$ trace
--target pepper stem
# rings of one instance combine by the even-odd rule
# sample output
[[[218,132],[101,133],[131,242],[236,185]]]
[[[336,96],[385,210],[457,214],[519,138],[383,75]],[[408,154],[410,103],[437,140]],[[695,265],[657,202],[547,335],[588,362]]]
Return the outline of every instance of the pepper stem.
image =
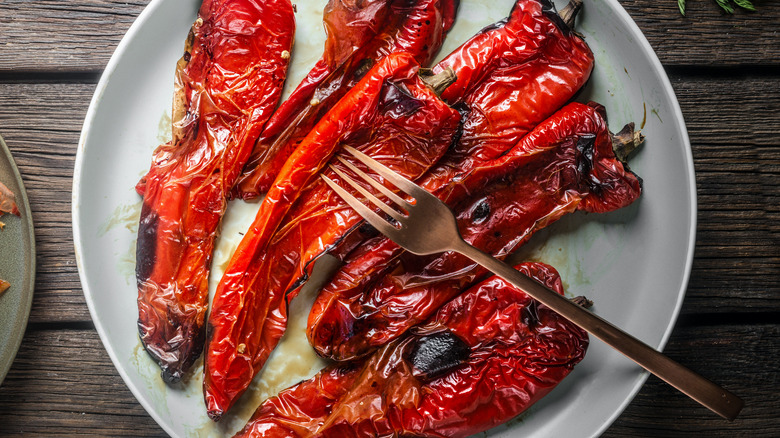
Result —
[[[570,29],[574,28],[575,19],[579,12],[582,8],[583,4],[582,0],[570,0],[568,4],[560,11],[559,15],[564,22]]]
[[[457,76],[453,70],[448,66],[445,70],[437,74],[433,74],[432,69],[420,69],[419,72],[420,77],[437,96],[440,96],[443,91],[457,80]]]
[[[632,152],[637,149],[640,144],[645,140],[640,130],[635,130],[635,124],[632,122],[624,126],[622,130],[615,134],[612,134],[612,141],[614,154],[621,162],[626,163]]]

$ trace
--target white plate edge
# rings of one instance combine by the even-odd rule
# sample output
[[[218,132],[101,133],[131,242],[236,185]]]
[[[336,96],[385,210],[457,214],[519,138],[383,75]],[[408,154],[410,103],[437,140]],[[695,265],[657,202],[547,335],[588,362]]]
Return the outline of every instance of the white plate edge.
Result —
[[[679,317],[690,279],[695,249],[697,221],[697,197],[695,171],[689,136],[680,105],[667,74],[656,53],[634,20],[617,0],[608,0],[615,8],[616,12],[622,16],[628,28],[649,57],[652,66],[664,86],[664,91],[672,105],[674,115],[680,124],[681,139],[685,147],[685,154],[687,158],[688,194],[690,198],[690,207],[689,216],[690,222],[689,237],[684,274],[670,320],[656,349],[662,352],[670,338]],[[622,414],[644,385],[650,374],[648,371],[642,371],[638,377],[634,386],[625,399],[615,411],[591,437],[600,437],[617,419]]]
[[[159,6],[163,0],[152,0],[143,10],[131,25],[120,41],[105,68],[92,97],[81,132],[75,161],[72,192],[72,224],[75,254],[80,281],[85,298],[92,320],[103,346],[124,383],[144,409],[169,436],[175,436],[174,432],[152,407],[150,403],[133,383],[129,376],[120,365],[119,359],[113,350],[108,348],[108,336],[103,326],[98,322],[97,313],[90,289],[86,280],[85,264],[82,255],[81,234],[79,224],[81,219],[79,205],[79,190],[88,134],[96,115],[96,108],[119,61],[123,56],[129,43],[142,26]]]

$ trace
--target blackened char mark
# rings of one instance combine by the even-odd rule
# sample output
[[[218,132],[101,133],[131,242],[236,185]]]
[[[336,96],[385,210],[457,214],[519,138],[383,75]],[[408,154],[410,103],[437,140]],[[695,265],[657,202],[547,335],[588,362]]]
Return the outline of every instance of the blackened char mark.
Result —
[[[374,66],[375,62],[372,58],[365,58],[359,62],[358,66],[354,73],[353,79],[354,83],[360,81],[370,69]]]
[[[486,219],[490,214],[490,206],[487,199],[483,199],[483,200],[479,202],[472,212],[472,222],[476,224],[480,223]]]
[[[157,234],[159,219],[158,214],[151,209],[145,202],[142,207],[141,217],[139,225],[136,253],[136,258],[137,262],[136,269],[136,275],[138,284],[144,283],[150,276],[154,268],[156,260],[156,254]]]
[[[452,141],[448,147],[448,151],[454,151],[460,144],[464,129],[464,125],[470,113],[470,107],[464,102],[459,102],[451,107],[457,111],[458,111],[460,117],[459,120],[458,126],[453,137]]]
[[[362,222],[358,228],[358,232],[366,239],[375,237],[379,235],[379,231],[367,222]]]
[[[539,321],[538,310],[538,306],[537,301],[533,300],[530,304],[522,309],[521,314],[521,319],[524,324],[531,329],[535,327]]]
[[[470,354],[470,349],[466,343],[454,334],[447,331],[437,333],[420,337],[416,342],[406,359],[412,364],[414,376],[424,381],[429,381],[443,374],[466,361]]]
[[[536,0],[541,4],[543,13],[564,33],[569,34],[572,30],[561,17],[558,12],[554,4],[551,0]]]
[[[583,177],[582,179],[588,183],[588,187],[592,193],[593,192],[598,189],[599,185],[597,181],[593,181],[592,171],[593,167],[594,150],[596,138],[595,134],[586,134],[578,137],[576,147],[578,152],[577,157],[577,171]]]
[[[415,97],[411,95],[409,91],[395,83],[386,80],[381,93],[380,104],[382,112],[387,113],[391,118],[398,119],[408,117],[415,113],[423,107],[423,103]]]

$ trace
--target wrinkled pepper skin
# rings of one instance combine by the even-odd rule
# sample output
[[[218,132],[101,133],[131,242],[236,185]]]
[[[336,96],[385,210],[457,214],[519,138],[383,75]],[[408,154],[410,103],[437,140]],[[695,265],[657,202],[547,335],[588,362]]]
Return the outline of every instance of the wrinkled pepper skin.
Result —
[[[585,42],[564,23],[548,0],[517,0],[508,18],[483,30],[435,66],[434,74],[451,67],[459,79],[442,93],[442,98],[449,103],[466,108],[463,132],[457,144],[420,184],[432,193],[447,184],[458,174],[467,172],[482,162],[493,159],[513,147],[526,134],[572,99],[590,77],[594,62],[593,54]]]
[[[248,386],[284,333],[287,321],[287,303],[295,297],[301,283],[309,275],[312,261],[328,250],[346,230],[363,220],[318,178],[321,171],[335,180],[339,179],[326,165],[330,161],[331,165],[347,170],[331,156],[346,144],[369,154],[410,178],[417,178],[445,153],[459,124],[459,113],[440,100],[418,75],[419,66],[410,54],[394,53],[383,59],[322,119],[291,156],[266,196],[254,221],[233,256],[217,289],[209,321],[209,339],[205,369],[204,389],[208,415],[217,420]]]
[[[494,158],[508,150],[533,128],[567,103],[588,80],[594,64],[592,52],[582,39],[573,33],[556,13],[552,5],[543,0],[518,0],[507,18],[484,29],[461,46],[434,67],[434,72],[440,72],[450,68],[457,74],[457,80],[441,94],[443,98],[463,112],[464,123],[458,141],[436,165],[418,183],[427,190],[435,194],[458,174],[466,172],[483,162]],[[370,238],[372,229],[364,227],[348,236],[331,254],[342,259],[365,239]],[[367,229],[368,234],[359,232]]]
[[[155,151],[150,171],[137,189],[144,195],[137,242],[138,326],[141,340],[146,350],[161,367],[165,382],[176,382],[202,352],[205,339],[205,319],[208,303],[207,283],[214,243],[226,204],[226,198],[248,157],[256,139],[280,99],[294,33],[294,13],[290,0],[205,0],[189,36],[185,53],[177,68],[177,91],[174,101],[174,137],[171,143],[161,146]]]
[[[323,115],[356,84],[368,69],[390,53],[405,52],[412,54],[420,65],[426,66],[433,60],[454,20],[459,0],[368,0],[362,1],[330,0],[324,11],[324,21],[327,37],[323,56],[297,88],[272,116],[258,141],[233,194],[244,199],[254,198],[267,191],[286,159]]]
[[[615,210],[630,204],[640,196],[640,180],[615,158],[612,148],[612,139],[603,114],[603,107],[571,103],[535,129],[506,154],[457,177],[442,198],[455,212],[461,234],[467,242],[497,257],[506,256],[528,240],[532,234],[575,210],[601,213]],[[422,257],[405,252],[388,239],[376,238],[353,256],[322,290],[312,309],[307,330],[310,342],[320,355],[338,360],[346,360],[362,356],[398,337],[413,326],[423,321],[460,290],[485,274],[485,270],[464,256],[452,252]]]
[[[311,379],[300,383],[265,401],[237,437],[363,437],[387,436],[464,437],[492,428],[513,418],[550,392],[584,357],[588,344],[587,333],[497,277],[492,277],[468,290],[439,309],[428,322],[383,347],[367,358],[327,367]],[[562,294],[561,279],[553,267],[539,263],[526,263],[516,266],[518,270]]]

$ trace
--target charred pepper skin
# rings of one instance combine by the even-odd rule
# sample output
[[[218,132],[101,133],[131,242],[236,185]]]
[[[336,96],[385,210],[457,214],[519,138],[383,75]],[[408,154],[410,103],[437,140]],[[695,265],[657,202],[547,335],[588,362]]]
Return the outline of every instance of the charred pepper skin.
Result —
[[[173,141],[155,150],[150,171],[136,189],[144,196],[137,241],[138,329],[143,346],[162,369],[162,378],[167,382],[177,382],[201,353],[204,345],[208,293],[207,282],[214,243],[226,204],[226,198],[248,157],[254,142],[279,101],[288,63],[295,27],[293,8],[289,0],[205,0],[187,41],[185,53],[177,66],[173,116]]]
[[[237,437],[366,437],[385,436],[464,437],[490,429],[515,417],[551,391],[584,357],[588,344],[587,333],[497,277],[491,277],[461,294],[440,308],[427,322],[363,359],[327,367],[314,377],[288,389],[264,402]],[[557,292],[562,293],[560,277],[553,267],[539,263],[523,263],[516,268]]]
[[[411,178],[419,177],[445,152],[459,124],[459,114],[440,99],[418,75],[419,66],[409,53],[394,53],[381,60],[317,125],[288,160],[266,196],[255,219],[234,254],[217,289],[209,318],[208,347],[205,364],[204,391],[208,414],[217,421],[246,389],[284,333],[287,321],[287,303],[294,298],[301,283],[311,270],[311,263],[337,241],[340,235],[363,220],[319,179],[320,171],[338,179],[326,165],[340,166],[332,157],[344,145],[349,145],[375,156],[386,164]]]
[[[589,78],[594,64],[593,55],[586,43],[565,24],[557,14],[553,5],[546,0],[517,0],[508,18],[481,31],[434,67],[434,73],[451,68],[459,79],[441,95],[444,100],[465,109],[463,132],[457,144],[426,176],[420,185],[433,192],[459,174],[467,172],[482,162],[493,159],[510,149],[526,134],[572,99]]]
[[[531,132],[509,152],[456,178],[448,188],[443,199],[455,211],[460,231],[467,242],[497,257],[504,257],[526,242],[534,233],[573,211],[603,212],[612,211],[630,204],[641,194],[640,180],[615,158],[612,148],[612,139],[602,112],[604,107],[571,103]],[[307,332],[310,342],[320,355],[338,360],[347,360],[362,356],[400,336],[410,328],[426,319],[457,292],[485,274],[485,270],[461,255],[452,253],[421,257],[405,252],[388,239],[376,238],[347,262],[322,290],[311,311]]]
[[[272,116],[257,143],[234,192],[234,196],[246,199],[254,198],[267,191],[286,159],[325,113],[354,86],[371,67],[390,53],[397,52],[411,53],[420,65],[426,66],[432,61],[454,21],[459,0],[368,0],[360,2],[330,0],[324,11],[324,21],[327,37],[323,56],[297,88]]]
[[[458,139],[445,156],[417,183],[435,194],[455,176],[502,154],[516,144],[523,136],[569,101],[588,80],[594,64],[593,55],[586,43],[555,13],[552,5],[540,0],[518,0],[507,18],[484,29],[441,61],[432,71],[439,72],[449,68],[457,74],[457,80],[441,94],[444,99],[462,112],[463,126]],[[364,227],[348,235],[330,254],[342,259],[366,239],[373,237],[374,229]],[[575,15],[569,14],[567,23],[573,23]]]
[[[460,136],[443,158],[418,183],[444,200],[451,188],[450,182],[461,174],[488,163],[516,145],[521,138],[572,98],[588,79],[593,67],[593,56],[588,46],[541,0],[517,0],[508,18],[484,29],[444,59],[433,70],[438,71],[450,66],[456,73],[457,81],[442,93],[442,97],[462,110],[464,122]],[[348,257],[353,260],[363,257],[359,268],[354,262],[346,266],[328,286],[315,303],[309,318],[308,335],[313,346],[324,356],[345,359],[351,357],[331,352],[342,340],[331,341],[329,332],[335,330],[345,336],[358,329],[345,322],[341,330],[326,326],[350,319],[350,307],[338,297],[353,296],[393,266],[394,261],[403,251],[390,241],[380,236],[364,243],[365,235],[375,230],[364,227],[350,234],[331,253],[343,259],[355,247],[357,252]],[[345,312],[342,317],[320,315],[326,311],[335,314]],[[372,328],[361,325],[366,331]]]

